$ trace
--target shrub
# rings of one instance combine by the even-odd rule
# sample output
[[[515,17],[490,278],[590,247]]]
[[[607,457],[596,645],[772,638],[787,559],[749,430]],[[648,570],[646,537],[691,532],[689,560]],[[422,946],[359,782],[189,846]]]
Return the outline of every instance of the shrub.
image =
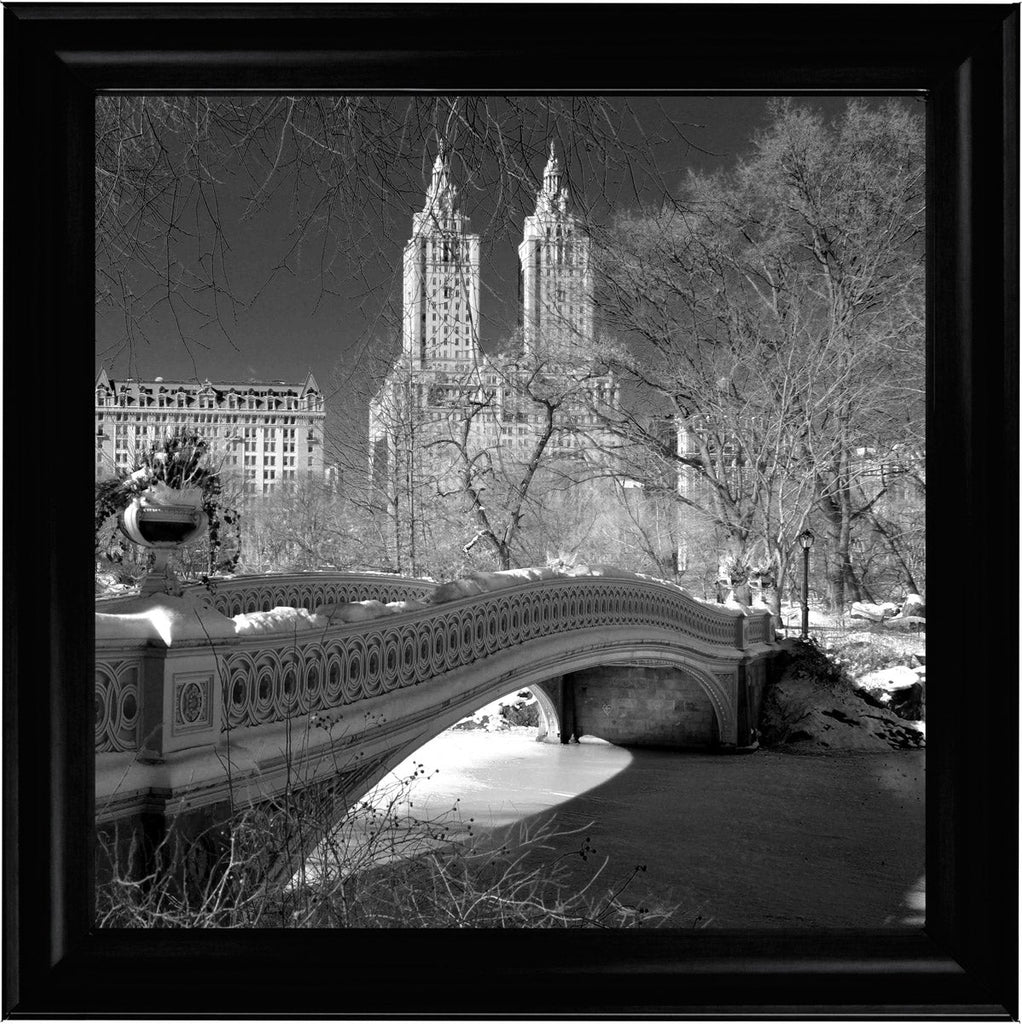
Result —
[[[500,713],[503,720],[512,726],[539,727],[539,713],[537,703],[533,700],[520,700],[513,704],[501,706]]]
[[[454,809],[433,819],[412,815],[412,784],[426,773],[419,764],[412,775],[381,794],[352,808],[292,878],[272,887],[265,882],[274,862],[312,822],[285,804],[239,813],[230,828],[219,826],[189,839],[170,833],[151,859],[157,866],[142,876],[131,870],[136,848],[119,855],[116,843],[103,843],[103,879],[97,887],[97,923],[102,927],[138,928],[201,927],[385,928],[394,927],[506,927],[565,928],[657,926],[676,923],[677,908],[663,899],[633,906],[624,901],[630,884],[645,868],[639,865],[615,885],[603,885],[608,859],[594,869],[587,885],[572,887],[568,860],[574,856],[589,862],[594,850],[583,829],[559,830],[554,819],[530,826],[523,823],[497,834],[475,834],[473,819],[463,820]],[[565,840],[579,844],[573,852],[554,855],[555,846],[563,848]]]

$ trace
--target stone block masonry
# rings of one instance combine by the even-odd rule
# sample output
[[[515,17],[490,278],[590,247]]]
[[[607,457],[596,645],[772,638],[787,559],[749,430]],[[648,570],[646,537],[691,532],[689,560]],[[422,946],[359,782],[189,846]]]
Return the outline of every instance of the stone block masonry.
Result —
[[[710,699],[694,677],[676,668],[640,666],[607,666],[565,675],[565,684],[572,686],[575,706],[575,732],[577,736],[590,735],[621,745],[679,748],[703,748],[715,746],[720,741],[717,721]]]

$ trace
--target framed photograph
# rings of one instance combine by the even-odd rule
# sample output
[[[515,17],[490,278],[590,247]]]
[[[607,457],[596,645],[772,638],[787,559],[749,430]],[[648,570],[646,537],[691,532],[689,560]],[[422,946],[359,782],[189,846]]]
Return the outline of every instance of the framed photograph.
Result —
[[[337,1017],[1018,1018],[1018,6],[832,5],[10,5],[5,9],[4,772],[5,1013],[15,1017]],[[110,823],[128,819],[156,846],[167,802],[209,827],[215,781],[192,752],[226,742],[232,812],[232,729],[270,786],[256,743],[276,743],[277,704],[297,686],[308,721],[330,731],[328,689],[364,680],[358,700],[461,671],[432,704],[423,693],[333,776],[310,774],[304,798],[336,803],[336,777],[360,794],[427,739],[488,700],[529,686],[537,702],[493,711],[508,723],[533,714],[548,739],[595,735],[627,747],[704,746],[754,752],[776,624],[807,638],[813,515],[838,492],[850,458],[871,482],[833,520],[872,522],[877,588],[901,580],[900,606],[885,611],[828,547],[818,586],[868,617],[933,620],[929,645],[900,701],[925,696],[925,782],[893,784],[903,803],[882,808],[833,768],[814,773],[819,806],[798,864],[773,836],[807,778],[755,753],[733,756],[740,801],[704,772],[703,819],[620,789],[617,802],[670,818],[678,838],[649,856],[711,872],[718,891],[744,865],[714,922],[688,913],[651,928],[661,910],[614,898],[590,921],[544,907],[542,928],[495,926],[521,904],[488,890],[504,917],[460,916],[422,928],[337,927],[310,903],[241,928],[237,915],[169,915],[144,870],[98,915],[97,846],[139,857],[135,839],[120,848]],[[280,572],[284,511],[271,500],[312,478],[342,517],[287,565],[389,574],[373,591],[254,592],[231,583],[193,606],[202,632],[271,633],[270,604],[293,605],[293,619],[343,615],[340,638],[315,667],[280,650],[260,662],[255,638],[211,660],[185,638],[173,669],[122,656],[120,606],[94,614],[100,504],[140,550],[140,595],[181,594],[166,553],[210,527],[201,578],[247,563]],[[844,250],[813,222],[813,186],[801,206],[780,198],[772,177],[801,159],[849,209],[859,238]],[[823,394],[864,424],[883,417],[890,447],[832,432],[840,459],[808,452],[821,436],[788,392]],[[138,463],[148,423],[170,427],[188,407],[226,447],[218,473],[195,470],[195,438],[180,431]],[[806,260],[836,289],[876,289],[854,299],[876,334],[842,334],[843,297],[820,305]],[[759,471],[753,492],[786,496],[728,513],[701,495]],[[262,498],[259,549],[231,549],[234,478],[239,508]],[[882,734],[917,744],[920,730],[886,693],[870,696]],[[916,540],[891,542],[878,511],[895,491],[921,524]],[[717,556],[746,513],[780,542]],[[285,340],[300,303],[340,325],[300,343]],[[925,848],[925,876],[884,860],[904,832]],[[396,615],[392,632],[355,638],[356,603]],[[848,876],[844,850],[863,884],[821,910],[819,895]],[[614,499],[616,533],[594,531],[585,507]],[[127,770],[146,774],[145,797],[115,805]],[[782,470],[748,456],[762,445],[800,454]],[[877,921],[887,888],[905,882],[905,910]],[[533,604],[504,600],[505,573],[538,591]],[[458,611],[469,596],[495,605],[491,627]],[[663,494],[671,517],[686,513],[685,542],[660,529]],[[849,722],[833,708],[820,721],[819,749]],[[478,663],[519,645],[492,685]],[[577,650],[555,645],[558,630],[577,630]],[[719,800],[728,827],[704,828]],[[455,773],[470,753],[467,739],[450,755]],[[550,650],[524,643],[541,624]],[[648,612],[642,645],[625,637]],[[621,666],[630,670],[628,700],[619,700]],[[387,664],[401,683],[372,685]],[[833,825],[847,845],[817,841]],[[91,538],[85,501],[97,495]]]

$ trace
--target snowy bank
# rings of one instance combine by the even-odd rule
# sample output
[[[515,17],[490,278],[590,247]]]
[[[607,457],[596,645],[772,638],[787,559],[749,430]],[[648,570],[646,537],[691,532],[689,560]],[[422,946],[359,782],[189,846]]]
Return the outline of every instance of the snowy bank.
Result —
[[[841,668],[816,649],[797,647],[785,656],[787,661],[778,680],[769,686],[763,700],[760,717],[761,742],[766,746],[777,746],[802,751],[914,749],[925,745],[925,727],[921,722],[909,721],[895,713],[867,692],[856,690],[853,682]]]

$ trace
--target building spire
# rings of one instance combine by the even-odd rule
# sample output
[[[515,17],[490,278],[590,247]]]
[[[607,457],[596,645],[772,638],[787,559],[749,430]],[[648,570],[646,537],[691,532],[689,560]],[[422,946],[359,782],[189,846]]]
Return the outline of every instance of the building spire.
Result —
[[[457,206],[458,190],[451,182],[449,160],[444,146],[441,141],[434,161],[431,181],[426,198],[425,212],[431,212],[435,217],[448,218],[454,214]]]
[[[551,138],[550,145],[550,149],[548,161],[544,170],[543,185],[543,190],[548,196],[552,197],[556,195],[560,189],[560,164],[555,153],[555,142]]]
[[[431,189],[434,193],[438,191],[447,176],[447,163],[442,144],[438,148],[432,171],[432,182]]]
[[[570,203],[570,195],[567,186],[562,184],[561,166],[555,150],[555,141],[551,139],[548,161],[544,169],[542,186],[537,195],[536,214],[557,212],[567,213]]]

